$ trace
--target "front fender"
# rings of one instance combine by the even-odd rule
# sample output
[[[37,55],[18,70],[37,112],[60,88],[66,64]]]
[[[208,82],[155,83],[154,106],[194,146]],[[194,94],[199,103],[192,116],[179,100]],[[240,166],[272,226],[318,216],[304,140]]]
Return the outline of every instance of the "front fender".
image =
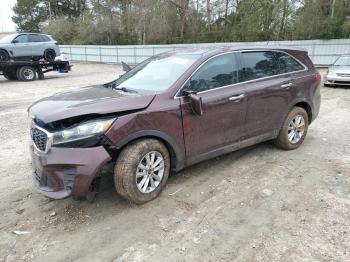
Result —
[[[184,168],[185,164],[185,158],[183,153],[180,147],[172,137],[161,131],[157,130],[140,130],[142,131],[138,131],[131,134],[119,141],[114,145],[116,149],[120,150],[125,146],[135,140],[143,138],[156,138],[160,140],[165,143],[170,152],[172,160],[172,163],[175,165],[171,168],[175,171],[178,171]]]

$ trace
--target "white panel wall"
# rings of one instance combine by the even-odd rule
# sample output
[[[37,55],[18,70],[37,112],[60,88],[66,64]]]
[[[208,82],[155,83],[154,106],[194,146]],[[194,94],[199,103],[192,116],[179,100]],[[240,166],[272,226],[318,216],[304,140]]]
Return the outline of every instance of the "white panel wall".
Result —
[[[85,61],[111,63],[120,63],[123,61],[132,64],[137,64],[151,56],[157,54],[182,48],[197,47],[205,46],[206,47],[244,45],[281,45],[301,47],[307,49],[310,57],[315,65],[331,65],[340,54],[350,54],[350,39],[335,39],[333,40],[308,40],[286,41],[253,42],[218,43],[200,44],[159,45],[128,45],[106,46],[99,46],[65,45],[60,46],[61,52],[66,54],[74,61]]]

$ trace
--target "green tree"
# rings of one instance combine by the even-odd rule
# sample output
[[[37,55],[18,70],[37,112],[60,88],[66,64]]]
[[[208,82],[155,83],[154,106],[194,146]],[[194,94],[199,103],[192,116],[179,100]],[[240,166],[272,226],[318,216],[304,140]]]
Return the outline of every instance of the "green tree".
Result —
[[[62,43],[87,44],[162,44],[171,43],[261,41],[296,39],[317,39],[346,38],[350,36],[350,0],[344,0],[48,0],[44,1],[36,0],[19,0],[14,8],[15,14],[13,18],[21,31],[42,31],[53,35]]]
[[[46,12],[44,7],[39,0],[17,0],[17,2],[13,8],[15,15],[11,17],[13,21],[17,26],[19,31],[38,32],[40,31],[40,23],[46,21]]]
[[[52,21],[43,28],[43,33],[46,33],[54,36],[57,41],[62,44],[73,44],[77,34],[77,28],[76,23],[64,17],[59,17]]]
[[[53,18],[60,17],[65,17],[69,19],[74,19],[78,18],[88,9],[87,4],[87,0],[47,0],[45,1],[39,1],[47,8],[45,9],[52,13],[51,14]]]
[[[321,39],[344,38],[348,38],[350,35],[349,27],[350,23],[350,1],[346,0],[305,0],[304,5],[298,10],[293,30],[293,38],[298,39]]]

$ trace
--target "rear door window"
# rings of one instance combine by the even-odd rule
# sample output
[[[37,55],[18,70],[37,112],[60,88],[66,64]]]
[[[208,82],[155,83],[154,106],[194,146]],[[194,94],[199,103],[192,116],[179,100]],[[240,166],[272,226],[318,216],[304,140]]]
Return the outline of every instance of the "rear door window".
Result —
[[[27,35],[20,35],[16,37],[15,40],[19,43],[27,43],[28,42],[28,38]]]
[[[30,36],[29,34],[29,42],[42,42],[42,40],[40,36],[35,34],[31,34]]]
[[[242,52],[243,68],[243,73],[245,81],[247,81],[261,78],[276,75],[279,73],[277,61],[275,57],[275,52],[269,51],[259,51],[255,52]]]
[[[280,52],[276,52],[276,56],[278,60],[279,68],[279,72],[282,73],[286,73],[298,71],[305,69],[305,67],[295,59],[291,56],[285,53]]]
[[[188,91],[201,92],[220,87],[231,85],[238,82],[238,68],[235,58],[234,54],[230,53],[231,54],[226,54],[215,57],[206,62],[189,80],[184,87],[183,91]]]

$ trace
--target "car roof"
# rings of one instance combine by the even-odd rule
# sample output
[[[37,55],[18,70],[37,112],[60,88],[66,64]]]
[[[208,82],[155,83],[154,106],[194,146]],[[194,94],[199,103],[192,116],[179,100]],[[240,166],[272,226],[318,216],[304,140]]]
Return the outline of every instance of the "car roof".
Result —
[[[271,50],[281,50],[281,51],[285,50],[298,51],[307,52],[307,49],[293,46],[275,45],[264,46],[260,45],[234,45],[226,46],[218,44],[218,46],[203,46],[197,47],[183,48],[168,52],[175,55],[198,54],[205,56],[207,56],[234,51],[243,51],[241,50],[247,51],[260,50],[258,51]]]
[[[29,34],[42,35],[48,35],[46,34],[39,33],[33,32],[22,32],[18,33],[15,34],[19,35],[24,34]]]

